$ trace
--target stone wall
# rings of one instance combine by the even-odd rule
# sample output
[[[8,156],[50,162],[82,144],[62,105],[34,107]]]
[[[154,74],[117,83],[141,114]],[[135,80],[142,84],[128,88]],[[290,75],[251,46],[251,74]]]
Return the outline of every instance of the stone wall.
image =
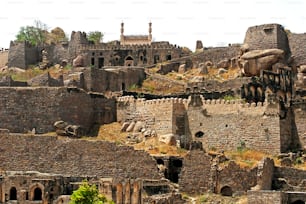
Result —
[[[210,48],[206,48],[201,52],[192,56],[191,57],[193,63],[193,67],[198,67],[200,63],[204,63],[208,61],[211,61],[215,67],[216,67],[219,62],[226,59],[229,60],[238,56],[239,56],[240,46],[238,45],[232,45],[234,46],[222,47]],[[234,67],[237,65],[233,64],[232,67]]]
[[[0,51],[0,68],[6,66],[8,62],[8,55],[9,51]]]
[[[248,191],[248,204],[287,204],[287,196],[284,192],[278,191]]]
[[[117,121],[121,122],[132,121],[143,121],[146,127],[156,131],[159,134],[165,134],[183,132],[182,127],[182,118],[185,110],[184,103],[182,99],[173,99],[169,98],[167,99],[163,99],[151,100],[147,101],[143,99],[138,99],[136,100],[132,97],[127,96],[119,98],[117,102]]]
[[[306,171],[301,170],[287,167],[275,167],[274,169],[274,173],[272,189],[274,190],[291,191],[298,191],[305,192],[306,190]]]
[[[222,47],[213,47],[202,49],[204,50],[200,52],[195,54],[186,56],[182,56],[181,58],[172,60],[170,61],[171,63],[182,64],[186,64],[186,69],[193,68],[198,68],[201,63],[204,63],[209,61],[212,62],[213,67],[216,67],[219,62],[223,60],[229,60],[231,63],[231,67],[235,67],[239,66],[235,64],[235,60],[230,60],[239,56],[240,49],[240,45],[232,45],[234,46]]]
[[[191,194],[199,194],[204,193],[210,190],[211,191],[213,192],[214,180],[212,180],[211,167],[212,163],[211,161],[211,157],[206,154],[205,152],[197,150],[193,150],[195,151],[190,151],[185,157],[183,163],[183,167],[179,176],[179,181],[180,191],[185,192]]]
[[[105,99],[103,95],[88,94],[82,90],[70,88],[53,88],[49,87],[37,88],[24,87],[14,88],[6,88],[2,87],[0,90],[1,99],[0,100],[0,106],[3,109],[0,113],[1,127],[8,129],[12,132],[19,132],[21,133],[29,131],[35,128],[36,133],[44,133],[54,131],[53,125],[55,121],[62,120],[68,122],[68,123],[82,126],[85,130],[89,130],[91,126],[97,123],[99,124],[108,123],[115,121],[115,102],[109,99]]]
[[[16,42],[11,42],[9,51],[8,56],[8,67],[16,67],[20,68],[25,69],[30,65],[37,64],[39,61],[39,52],[37,47],[33,46],[26,42],[14,43]]]
[[[197,140],[201,141],[205,149],[210,149],[215,148],[225,150],[234,150],[242,146],[247,148],[260,150],[266,152],[277,154],[281,152],[281,140],[278,110],[278,104],[256,104],[244,104],[239,101],[209,100],[205,100],[203,106],[202,111],[196,111],[188,115],[189,123],[198,123],[198,125],[193,124],[194,127],[198,127],[198,130],[190,130],[191,125],[189,128],[190,133],[202,131],[203,135]],[[189,136],[193,137],[196,135],[191,135]]]
[[[139,67],[105,67],[105,69],[94,69],[88,68],[83,70],[84,74],[85,90],[97,92],[116,91],[120,91],[127,90],[133,86],[139,86],[142,82],[145,79],[146,75],[143,68]]]
[[[300,146],[297,138],[302,138],[304,133],[297,132],[302,125],[304,120],[297,119],[296,123],[293,112],[289,109],[285,111],[285,115],[281,117],[280,108],[279,104],[274,102],[254,103],[250,104],[239,100],[233,100],[229,101],[221,100],[203,100],[200,105],[193,106],[191,99],[162,99],[152,100],[138,99],[136,100],[132,97],[126,96],[118,99],[117,104],[117,121],[122,123],[128,121],[142,121],[147,127],[155,130],[159,134],[167,134],[172,133],[181,136],[181,141],[184,147],[189,147],[188,142],[193,141],[200,141],[205,149],[235,150],[240,147],[245,148],[254,149],[273,154],[278,154]],[[302,126],[301,130],[304,130]]]
[[[250,50],[265,49],[270,49],[275,48],[284,50],[286,54],[290,54],[290,50],[287,35],[284,29],[281,25],[277,24],[264,24],[262,25],[261,25],[249,27],[247,31],[245,36],[244,43],[248,45]]]
[[[118,179],[125,178],[138,179],[161,179],[162,177],[158,172],[155,160],[147,153],[143,151],[137,151],[128,146],[118,146],[114,143],[102,141],[77,140],[73,139],[58,139],[53,136],[28,136],[13,134],[6,134],[2,133],[0,136],[1,146],[1,150],[0,161],[1,159],[0,169],[6,171],[12,170],[19,171],[36,171],[74,176],[89,176],[106,177]]]
[[[298,102],[295,104],[293,109],[294,109],[295,127],[297,131],[299,141],[301,145],[305,150],[306,146],[306,125],[305,127],[306,121],[306,102],[304,101],[300,101],[302,102]]]
[[[304,65],[306,65],[306,42],[306,33],[300,34],[291,33],[288,35],[290,48],[292,54],[294,57],[294,61],[297,66]]]
[[[215,193],[220,193],[224,195],[226,195],[226,194],[223,189],[229,188],[232,193],[232,194],[242,192],[246,192],[246,191],[251,189],[251,187],[255,186],[257,181],[257,177],[256,172],[257,174],[257,170],[256,168],[252,169],[246,169],[242,168],[237,164],[235,162],[231,161],[229,164],[222,168],[218,169],[215,170],[217,175],[216,178],[216,182]]]

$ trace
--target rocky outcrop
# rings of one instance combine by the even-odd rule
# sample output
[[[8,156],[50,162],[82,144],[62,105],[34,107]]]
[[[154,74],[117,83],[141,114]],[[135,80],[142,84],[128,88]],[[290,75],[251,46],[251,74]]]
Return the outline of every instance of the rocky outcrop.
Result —
[[[261,70],[271,70],[273,65],[280,61],[284,58],[284,51],[280,49],[268,49],[264,50],[254,50],[247,52],[241,56],[239,60],[238,59],[238,64],[240,68],[243,75],[246,76],[259,76]]]
[[[79,55],[74,59],[73,60],[73,67],[84,67],[85,65],[85,59],[83,55]]]

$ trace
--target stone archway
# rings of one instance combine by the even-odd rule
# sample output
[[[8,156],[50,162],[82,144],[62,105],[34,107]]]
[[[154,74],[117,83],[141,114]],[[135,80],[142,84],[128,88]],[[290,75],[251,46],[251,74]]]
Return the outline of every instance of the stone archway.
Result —
[[[134,66],[134,60],[131,56],[127,56],[129,57],[126,57],[125,61],[124,66]]]
[[[38,183],[35,183],[31,185],[30,188],[30,200],[33,201],[44,200],[44,186],[42,184]]]
[[[232,196],[233,192],[231,187],[228,186],[224,186],[222,187],[220,192],[222,196]]]
[[[33,200],[36,201],[42,200],[42,190],[38,187],[37,186],[34,190],[34,195]]]

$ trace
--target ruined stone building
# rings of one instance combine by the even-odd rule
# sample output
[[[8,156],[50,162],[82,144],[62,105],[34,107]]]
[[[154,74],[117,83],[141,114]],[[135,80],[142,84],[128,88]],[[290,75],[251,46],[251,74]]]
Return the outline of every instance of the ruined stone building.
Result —
[[[84,57],[82,66],[88,66],[97,68],[101,68],[105,66],[147,66],[173,59],[179,58],[190,53],[184,53],[183,49],[176,45],[173,45],[166,41],[156,42],[152,42],[152,23],[149,23],[149,35],[124,35],[124,25],[122,22],[121,27],[121,31],[120,40],[106,43],[93,44],[87,40],[86,32],[72,32],[71,35],[70,41],[54,45],[48,45],[43,48],[41,47],[34,47],[26,43],[17,43],[11,42],[9,54],[8,67],[17,67],[25,69],[30,65],[39,63],[42,57],[41,54],[42,49],[46,50],[48,61],[52,64],[61,64],[63,60],[71,63],[80,54]]]

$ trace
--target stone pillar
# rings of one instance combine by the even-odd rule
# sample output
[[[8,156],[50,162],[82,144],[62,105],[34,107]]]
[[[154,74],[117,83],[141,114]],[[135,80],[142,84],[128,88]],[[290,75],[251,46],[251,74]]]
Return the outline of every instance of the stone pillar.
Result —
[[[196,51],[199,51],[203,49],[203,45],[201,40],[197,40],[196,43]]]
[[[137,204],[141,203],[141,199],[140,194],[141,196],[141,190],[140,181],[134,181],[133,186],[132,200],[131,204]]]
[[[125,185],[125,193],[124,200],[124,204],[131,204],[131,193],[130,184],[130,180],[128,180]]]
[[[116,204],[123,204],[123,188],[121,183],[120,183],[116,185]]]

